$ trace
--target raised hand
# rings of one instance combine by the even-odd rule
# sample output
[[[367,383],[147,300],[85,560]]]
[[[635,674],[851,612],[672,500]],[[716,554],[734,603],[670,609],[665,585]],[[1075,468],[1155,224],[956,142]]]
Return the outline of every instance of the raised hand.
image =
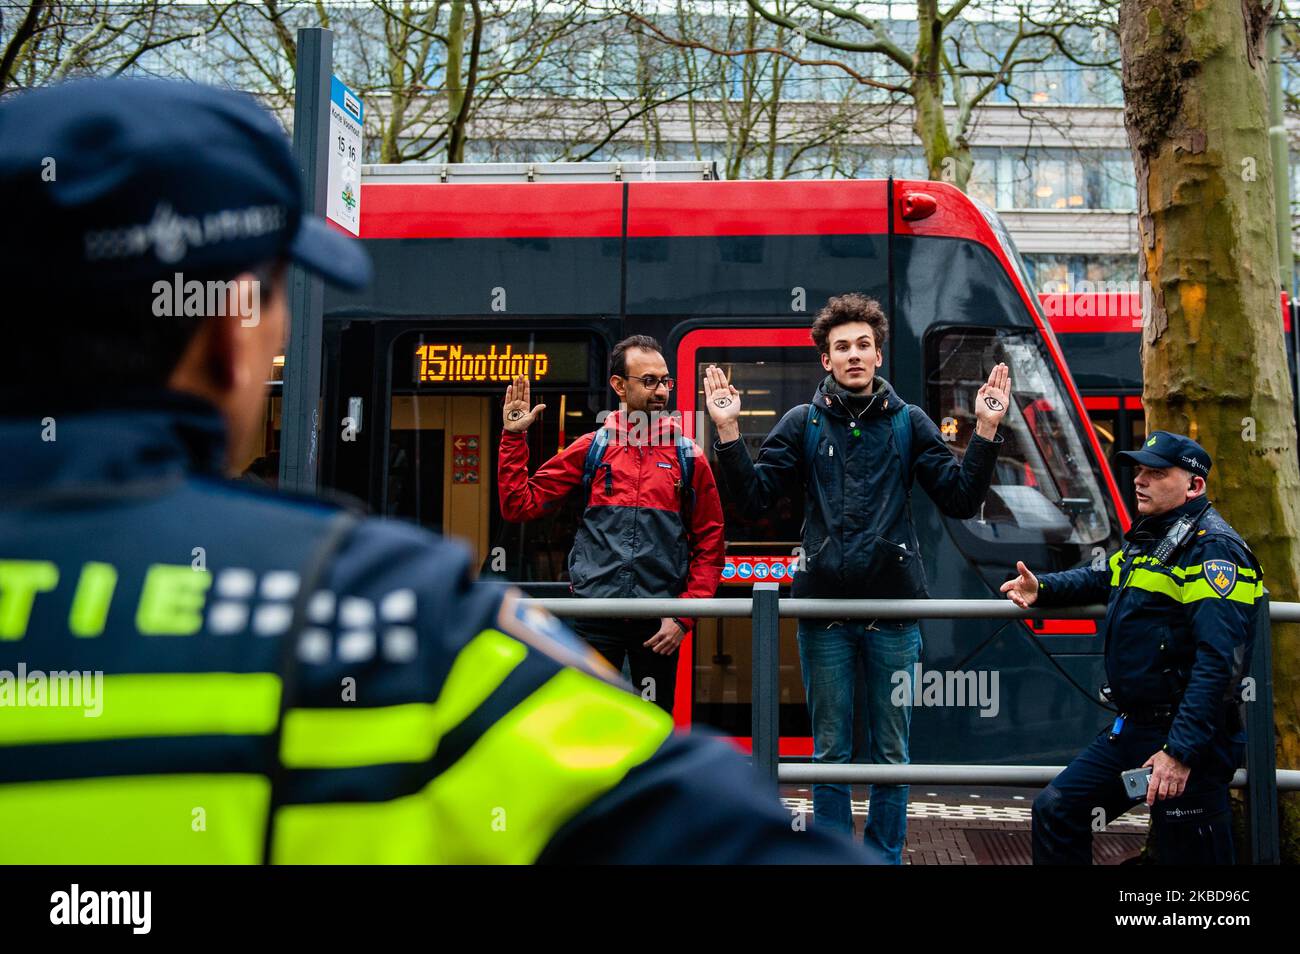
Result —
[[[546,404],[540,404],[530,409],[530,384],[525,376],[515,376],[513,384],[507,386],[503,411],[503,426],[505,431],[513,433],[522,433],[529,427],[545,408]]]
[[[1016,579],[1005,582],[1000,588],[1000,592],[1005,593],[1009,599],[1019,607],[1027,609],[1035,603],[1038,595],[1039,587],[1037,578],[1026,566],[1023,562],[1017,562],[1017,568],[1019,575]]]
[[[1009,368],[1004,362],[993,367],[986,383],[980,387],[975,400],[975,411],[977,420],[976,431],[981,437],[991,440],[996,436],[997,428],[1006,413],[1010,403],[1011,394]]]
[[[740,393],[735,387],[729,384],[723,371],[715,365],[711,365],[706,369],[704,379],[705,403],[709,414],[718,430],[719,440],[723,443],[738,439],[739,431],[737,423],[741,408]]]

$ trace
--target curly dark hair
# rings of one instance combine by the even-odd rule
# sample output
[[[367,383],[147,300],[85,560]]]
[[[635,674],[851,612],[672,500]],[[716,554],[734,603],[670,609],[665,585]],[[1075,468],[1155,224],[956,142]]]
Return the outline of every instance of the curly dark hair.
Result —
[[[872,328],[876,349],[881,349],[888,337],[889,321],[879,303],[874,299],[858,293],[850,293],[830,298],[811,325],[811,338],[821,354],[828,353],[830,332],[836,327],[845,324],[859,322],[867,323]]]

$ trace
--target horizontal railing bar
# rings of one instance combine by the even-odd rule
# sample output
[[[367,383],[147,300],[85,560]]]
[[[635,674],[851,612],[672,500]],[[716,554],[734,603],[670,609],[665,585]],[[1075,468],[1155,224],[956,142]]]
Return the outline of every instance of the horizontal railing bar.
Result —
[[[905,765],[802,763],[783,762],[778,765],[778,781],[789,784],[868,784],[999,785],[1036,787],[1046,785],[1063,770],[1065,766],[929,764],[909,764]],[[1277,770],[1277,788],[1282,791],[1300,790],[1300,770]],[[1238,769],[1231,783],[1232,788],[1245,788],[1248,772],[1244,769]]]
[[[1270,619],[1274,622],[1300,622],[1300,602],[1270,602]]]
[[[563,598],[526,598],[524,602],[544,609],[557,617],[582,618],[648,618],[673,616],[727,618],[748,617],[752,615],[752,598],[722,599],[683,599],[595,598],[567,597]]]
[[[843,764],[782,762],[778,766],[778,780],[783,783],[867,784],[1009,785],[1042,786],[1050,783],[1066,766],[982,765],[942,764]]]
[[[1106,609],[1100,606],[1023,610],[1004,600],[851,600],[786,598],[779,601],[780,616],[786,618],[943,619],[1101,619]],[[752,615],[752,598],[672,599],[598,598],[564,597],[560,598],[525,598],[528,603],[543,608],[557,616],[576,618],[648,618],[670,616],[737,618]],[[1270,618],[1277,622],[1300,622],[1300,603],[1270,603]]]
[[[783,599],[779,601],[779,615],[784,618],[942,619],[946,618],[1031,619],[1098,619],[1104,616],[1104,607],[1096,606],[1069,609],[1023,610],[1004,600],[861,600]],[[735,618],[751,616],[752,598],[705,599],[567,598],[529,598],[528,602],[561,617],[580,618],[644,618],[672,616]]]
[[[1105,607],[1092,605],[1083,607],[1023,610],[1006,600],[945,600],[941,599],[893,600],[791,599],[780,600],[779,609],[783,617],[805,618],[928,619],[1099,619],[1105,616]]]

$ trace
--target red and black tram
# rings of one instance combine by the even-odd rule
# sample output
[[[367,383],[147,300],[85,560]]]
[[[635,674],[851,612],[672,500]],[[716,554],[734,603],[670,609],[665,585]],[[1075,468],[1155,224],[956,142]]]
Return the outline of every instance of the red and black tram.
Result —
[[[698,414],[704,366],[719,363],[744,394],[742,434],[753,450],[787,408],[807,400],[822,372],[807,330],[815,313],[831,295],[858,290],[883,302],[893,325],[882,372],[906,400],[924,407],[961,455],[974,428],[974,393],[997,361],[1011,366],[1014,397],[994,485],[981,512],[969,521],[946,518],[918,491],[912,503],[930,591],[937,598],[989,598],[1018,558],[1043,571],[1076,566],[1116,547],[1129,519],[1080,393],[1007,230],[993,211],[947,184],[909,180],[460,182],[395,167],[368,170],[362,184],[361,233],[376,263],[376,280],[366,293],[326,293],[324,422],[352,422],[322,429],[321,484],[358,496],[374,510],[462,538],[474,551],[484,574],[510,579],[539,595],[564,595],[566,559],[580,513],[579,501],[525,526],[504,523],[496,503],[495,468],[504,387],[516,369],[527,368],[547,412],[528,437],[534,466],[597,423],[597,414],[613,406],[606,361],[612,343],[633,332],[654,335],[665,345],[687,429],[706,449],[714,440],[707,414]],[[1092,621],[1050,621],[1035,625],[990,621],[925,621],[923,669],[998,673],[994,705],[934,706],[916,700],[911,754],[916,762],[1064,762],[1094,733],[1103,715],[1095,698],[1102,652]],[[702,620],[682,648],[675,709],[680,724],[706,725],[748,744],[751,663],[748,620]],[[742,523],[727,506],[727,562],[721,596],[764,580],[787,581],[800,537],[801,501],[789,499],[756,524]],[[792,620],[783,621],[780,679],[782,755],[812,753]],[[274,402],[267,439],[278,425]]]

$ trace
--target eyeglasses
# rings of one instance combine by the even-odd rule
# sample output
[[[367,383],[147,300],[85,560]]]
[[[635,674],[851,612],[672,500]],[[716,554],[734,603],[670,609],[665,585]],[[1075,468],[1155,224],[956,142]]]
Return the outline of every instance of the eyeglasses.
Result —
[[[675,380],[670,376],[665,376],[661,378],[651,375],[645,375],[634,378],[628,378],[628,380],[638,380],[647,390],[654,391],[661,385],[668,391],[674,390],[675,384]]]

